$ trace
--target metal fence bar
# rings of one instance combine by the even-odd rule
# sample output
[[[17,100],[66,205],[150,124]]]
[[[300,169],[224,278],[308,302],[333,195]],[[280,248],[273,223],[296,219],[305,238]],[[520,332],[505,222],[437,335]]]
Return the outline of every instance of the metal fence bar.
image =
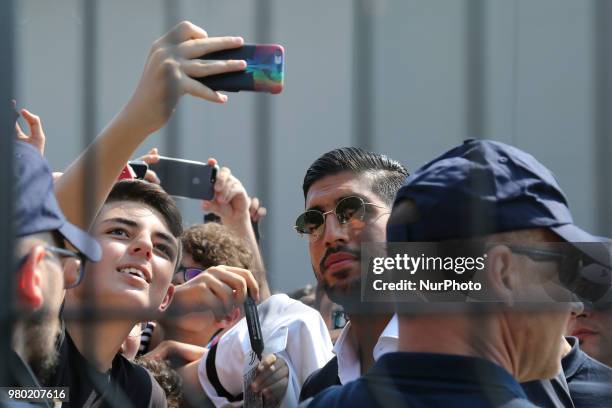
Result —
[[[164,149],[162,153],[164,156],[173,157],[182,157],[182,144],[181,111],[180,109],[176,109],[165,126],[164,143]],[[180,2],[175,0],[164,0],[164,31],[168,31],[179,22],[180,14]],[[177,204],[181,205],[180,199]]]
[[[98,66],[98,9],[99,5],[97,0],[82,0],[81,5],[82,20],[81,67],[82,92],[81,97],[83,109],[82,116],[82,145],[84,150],[92,143],[97,132],[98,110],[97,102],[99,73]],[[96,189],[96,172],[98,168],[96,151],[88,151],[86,159],[84,183],[81,188],[84,199],[85,208],[83,212],[85,219],[93,219],[94,203],[94,193]],[[94,293],[93,281],[89,280],[83,283],[86,296],[90,303],[78,311],[83,322],[81,329],[88,333],[94,333],[93,328],[104,312],[97,309],[98,305]],[[87,358],[92,355],[99,340],[93,335],[88,336],[87,349],[81,352]],[[102,384],[98,382],[91,366],[87,373],[93,385],[98,391],[102,390]],[[81,221],[81,225],[87,225],[87,222]]]
[[[518,78],[519,60],[520,41],[519,40],[519,0],[514,0],[513,17],[513,33],[512,66],[512,125],[511,140],[513,145],[517,145],[518,141],[518,137],[517,133],[518,129],[518,110],[519,82]]]
[[[273,205],[271,201],[272,191],[270,180],[272,179],[272,127],[272,101],[270,95],[258,93],[255,97],[253,115],[255,144],[254,149],[254,158],[256,179],[255,184],[255,195],[259,197],[261,203],[266,203],[269,207]],[[260,43],[272,43],[272,34],[273,8],[270,0],[260,0],[255,7],[255,42]],[[262,259],[272,259],[274,248],[268,239],[262,238],[261,245]],[[267,274],[268,282],[271,288],[273,285],[273,275]]]
[[[467,0],[466,7],[465,50],[465,73],[466,117],[466,138],[483,138],[488,136],[485,133],[485,117],[486,89],[485,66],[486,62],[485,55],[485,11],[486,3],[482,0]]]
[[[87,148],[94,139],[97,132],[97,112],[98,108],[97,103],[98,89],[97,82],[99,77],[98,70],[98,23],[97,18],[98,4],[98,0],[83,0],[82,8],[83,14],[82,67],[82,98],[83,104],[82,141],[83,149]],[[83,187],[83,193],[86,194],[85,201],[86,208],[84,212],[87,219],[91,219],[93,214],[90,212],[95,211],[93,204],[94,197],[92,193],[95,189],[92,183],[95,183],[97,167],[96,162],[95,151],[90,157],[88,157],[86,169],[85,185]]]
[[[376,5],[372,0],[355,0],[353,7],[353,39],[352,106],[352,125],[353,145],[368,150],[373,149],[373,141],[374,117],[373,113],[374,99],[374,80],[373,76],[374,62],[374,42],[373,35],[374,31],[373,10]]]
[[[0,259],[5,260],[0,270],[0,324],[0,363],[0,384],[7,384],[10,366],[5,363],[8,359],[11,347],[13,314],[14,249],[13,209],[14,205],[13,188],[13,154],[14,117],[9,107],[15,91],[15,6],[13,0],[2,0],[0,4],[0,53],[3,57],[3,62],[0,66],[0,126],[0,187],[3,191],[0,195]]]
[[[612,157],[612,123],[610,119],[610,113],[612,109],[612,75],[610,71],[612,67],[612,61],[610,55],[612,44],[612,5],[609,0],[598,0],[594,3],[593,12],[593,60],[592,64],[593,68],[592,78],[594,103],[593,116],[593,123],[594,139],[596,147],[595,152],[595,180],[597,184],[596,193],[596,202],[595,206],[597,213],[596,231],[600,234],[612,237],[612,186],[610,182],[612,171],[610,164],[610,157]]]

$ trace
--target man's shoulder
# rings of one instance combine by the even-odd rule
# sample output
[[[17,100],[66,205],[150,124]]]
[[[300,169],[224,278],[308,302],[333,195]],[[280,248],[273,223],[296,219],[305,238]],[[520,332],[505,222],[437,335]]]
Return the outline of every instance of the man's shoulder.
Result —
[[[584,351],[578,350],[579,355],[576,361],[578,361],[567,374],[567,381],[571,397],[576,407],[607,406],[612,399],[612,368],[609,367],[587,355]]]
[[[378,382],[374,379],[366,376],[342,386],[332,386],[323,391],[309,401],[300,406],[307,406],[313,408],[327,408],[351,406],[369,408],[395,406],[425,406],[435,408],[456,408],[470,406],[490,406],[492,402],[483,396],[473,395],[463,396],[461,392],[450,393],[446,395],[442,393],[421,395],[417,390],[410,387],[404,387],[391,381]],[[538,408],[533,404],[524,398],[510,397],[508,399],[496,401],[493,406],[497,408]]]
[[[591,357],[583,351],[581,349],[580,351],[583,355],[583,359],[582,363],[580,367],[572,377],[568,378],[568,381],[570,381],[574,378],[581,379],[597,379],[609,382],[612,382],[612,368]]]
[[[495,366],[483,360],[473,360],[462,356],[430,355],[423,353],[390,353],[382,356],[366,374],[358,379],[341,386],[330,387],[314,397],[311,403],[313,407],[336,407],[346,406],[369,407],[404,406],[417,406],[440,407],[489,406],[508,408],[535,407],[525,396],[511,376]],[[491,378],[482,379],[474,378],[474,371],[480,368],[491,374]],[[449,360],[442,366],[444,370],[436,374],[433,364]],[[466,368],[465,372],[459,372],[461,367]],[[457,372],[448,372],[452,369]]]
[[[332,357],[325,365],[311,374],[305,381],[302,387],[299,399],[301,401],[315,396],[325,389],[335,385],[341,385],[338,376],[338,367],[337,356]]]
[[[344,385],[331,385],[312,396],[307,407],[342,407],[346,406],[357,407],[371,407],[382,406],[372,399],[364,382],[361,378]],[[390,401],[381,401],[387,406],[393,406]]]

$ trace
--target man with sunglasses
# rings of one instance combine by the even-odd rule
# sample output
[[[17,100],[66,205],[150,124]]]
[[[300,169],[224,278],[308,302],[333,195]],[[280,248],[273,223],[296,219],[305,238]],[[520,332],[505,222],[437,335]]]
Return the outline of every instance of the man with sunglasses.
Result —
[[[54,194],[51,172],[46,162],[35,148],[25,142],[17,141],[15,145],[15,222],[17,269],[15,280],[15,292],[17,311],[17,319],[13,328],[13,353],[9,360],[10,383],[2,386],[19,387],[40,387],[39,382],[44,382],[56,363],[55,343],[60,331],[59,310],[64,297],[64,288],[77,286],[81,278],[83,260],[98,261],[101,256],[100,246],[93,238],[67,221],[59,207]],[[66,249],[67,241],[75,250]]]
[[[311,375],[303,385],[300,400],[311,397],[328,387],[355,380],[365,373],[379,356],[389,351],[395,351],[397,339],[397,323],[391,307],[362,307],[360,300],[361,264],[361,244],[369,242],[384,242],[386,224],[394,196],[409,172],[402,164],[385,156],[352,147],[345,147],[328,152],[317,159],[307,170],[303,184],[306,211],[297,218],[294,229],[308,240],[311,263],[317,280],[332,301],[343,307],[350,320],[336,341],[333,352],[336,356],[322,368]]]
[[[397,195],[387,227],[387,241],[398,243],[438,242],[442,244],[478,244],[486,257],[485,266],[478,277],[486,288],[485,293],[462,293],[472,301],[463,303],[437,301],[439,293],[420,292],[418,301],[397,303],[399,319],[399,352],[383,355],[364,377],[348,385],[327,390],[312,401],[312,407],[350,406],[533,407],[518,383],[530,380],[552,378],[561,371],[561,338],[569,318],[573,290],[584,297],[599,297],[601,287],[611,283],[590,281],[578,267],[596,263],[609,272],[610,258],[600,240],[575,226],[564,195],[550,171],[525,152],[501,143],[483,140],[468,140],[423,166],[407,179]]]

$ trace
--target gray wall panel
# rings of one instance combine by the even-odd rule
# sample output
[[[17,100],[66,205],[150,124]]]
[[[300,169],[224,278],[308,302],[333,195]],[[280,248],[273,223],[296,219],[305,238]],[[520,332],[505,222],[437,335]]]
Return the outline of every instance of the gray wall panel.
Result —
[[[205,161],[209,157],[216,157],[221,166],[227,166],[243,183],[249,192],[253,192],[255,173],[253,150],[255,141],[253,135],[253,123],[254,95],[247,93],[228,93],[229,101],[224,105],[215,104],[188,96],[181,101],[178,112],[181,119],[182,153],[185,158]],[[231,35],[239,35],[244,37],[246,42],[253,43],[254,29],[254,4],[248,0],[232,1],[200,1],[190,0],[182,2],[180,18],[189,20],[205,29],[210,36]],[[186,222],[201,222],[202,214],[199,202],[191,200],[182,200]]]
[[[373,3],[373,103],[374,149],[401,160],[412,170],[468,136],[469,113],[468,104],[474,84],[481,87],[483,136],[514,143],[530,152],[553,170],[568,194],[576,220],[589,230],[597,226],[595,168],[595,90],[599,85],[594,78],[593,1],[555,0],[483,0],[480,50],[469,39],[471,0],[378,0]],[[286,91],[271,98],[271,176],[265,181],[256,173],[255,94],[233,94],[225,107],[187,97],[182,100],[175,120],[182,139],[177,148],[186,158],[203,160],[212,155],[231,168],[253,195],[258,183],[269,183],[269,215],[261,226],[273,287],[285,291],[313,281],[306,243],[295,235],[290,227],[303,206],[301,184],[306,168],[323,152],[353,142],[353,10],[354,0],[304,2],[271,0],[271,38],[287,47]],[[17,2],[17,92],[19,103],[42,116],[48,138],[47,155],[55,168],[63,168],[81,151],[81,12],[78,0],[24,0]],[[168,3],[176,6],[170,10],[174,19],[189,19],[205,28],[211,35],[243,35],[247,41],[255,41],[257,2],[247,0],[217,1],[182,0],[167,3],[163,0],[99,0],[99,38],[98,129],[105,125],[127,101],[140,75],[151,42],[165,32],[168,19],[164,14]],[[154,146],[163,148],[166,128],[147,140],[139,154]],[[198,221],[202,215],[197,202],[182,205],[188,221]],[[482,83],[468,73],[473,56],[482,57]]]
[[[519,36],[517,145],[531,153],[554,171],[561,185],[569,196],[571,206],[577,223],[588,229],[593,229],[595,222],[594,188],[593,167],[594,151],[592,123],[593,97],[591,85],[591,46],[592,2],[562,1],[519,1]]]
[[[272,240],[273,251],[268,261],[273,279],[277,287],[286,290],[314,281],[307,250],[307,242],[296,235],[291,228],[296,216],[305,208],[301,186],[306,169],[321,154],[334,148],[350,144],[351,96],[351,26],[352,22],[351,1],[346,0],[330,2],[322,0],[303,2],[291,2],[277,0],[271,3],[274,10],[274,28],[272,34],[286,49],[287,64],[286,91],[273,99],[273,176],[271,180],[273,200],[270,204],[270,216],[267,222],[266,239]]]
[[[374,57],[376,61],[375,112],[375,149],[403,162],[408,168],[413,170],[465,137],[464,66],[464,14],[462,2],[427,1],[419,0],[405,1],[395,0],[387,2],[375,22],[377,44]]]
[[[15,49],[17,58],[16,83],[18,106],[27,108],[41,117],[48,141],[46,153],[52,167],[58,170],[62,169],[82,150],[81,123],[80,56],[81,48],[81,11],[77,0],[42,1],[30,0],[15,2],[17,10],[16,35],[17,45]]]

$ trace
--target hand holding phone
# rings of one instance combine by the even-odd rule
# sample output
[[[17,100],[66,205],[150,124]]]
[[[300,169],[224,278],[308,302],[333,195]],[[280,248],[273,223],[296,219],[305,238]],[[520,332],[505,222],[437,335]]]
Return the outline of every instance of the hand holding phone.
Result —
[[[217,166],[211,166],[205,163],[181,159],[160,156],[159,162],[148,165],[148,167],[156,173],[161,182],[161,185],[168,194],[179,197],[210,200],[214,197],[214,185],[218,168]]]
[[[217,91],[237,92],[242,90],[258,92],[265,92],[276,94],[282,92],[284,84],[284,48],[277,44],[246,44],[239,48],[224,50],[205,55],[198,58],[205,60],[245,60],[248,64],[244,71],[226,73],[199,78],[198,80],[211,89]]]

